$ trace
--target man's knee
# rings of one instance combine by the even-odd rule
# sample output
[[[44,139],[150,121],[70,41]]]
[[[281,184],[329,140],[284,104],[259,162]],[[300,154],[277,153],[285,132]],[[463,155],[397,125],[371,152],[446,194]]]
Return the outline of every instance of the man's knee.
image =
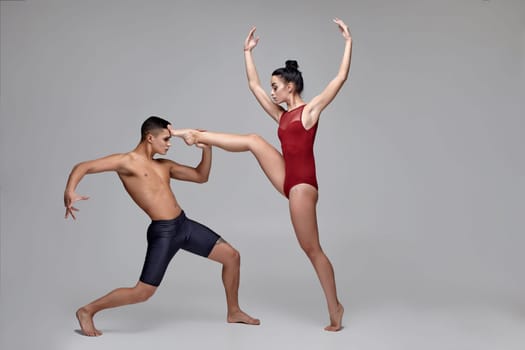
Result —
[[[217,242],[215,246],[212,251],[208,257],[209,258],[220,263],[224,265],[240,265],[240,253],[234,248],[229,244],[221,238]]]
[[[236,249],[229,245],[228,246],[228,247],[226,255],[226,259],[229,264],[239,265],[240,263],[240,254]]]
[[[135,288],[135,297],[137,302],[144,302],[148,300],[155,292],[156,291],[156,287],[140,282],[139,283]]]
[[[228,255],[230,261],[235,264],[237,265],[240,264],[240,254],[236,249],[232,247]]]

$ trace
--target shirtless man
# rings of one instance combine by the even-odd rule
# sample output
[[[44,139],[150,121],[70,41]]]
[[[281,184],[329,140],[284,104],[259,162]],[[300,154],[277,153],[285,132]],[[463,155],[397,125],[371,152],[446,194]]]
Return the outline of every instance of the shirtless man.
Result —
[[[196,145],[202,149],[202,158],[197,167],[193,168],[165,159],[153,159],[155,154],[165,155],[170,147],[171,134],[168,129],[169,121],[156,117],[150,117],[141,126],[141,141],[133,151],[127,153],[110,155],[99,159],[83,162],[75,165],[69,176],[64,194],[65,218],[71,217],[76,220],[75,213],[78,209],[73,206],[74,202],[90,198],[78,194],[74,191],[82,178],[87,174],[115,171],[132,199],[152,220],[147,232],[148,246],[143,269],[139,280],[135,286],[130,288],[119,288],[77,310],[76,315],[83,334],[89,336],[98,336],[103,333],[94,327],[93,316],[101,310],[145,301],[153,295],[160,284],[170,260],[180,248],[223,264],[222,276],[227,302],[227,322],[259,325],[260,321],[249,316],[240,309],[238,301],[238,293],[240,274],[240,254],[212,230],[186,217],[184,212],[179,205],[170,187],[170,179],[203,183],[207,181],[211,166],[211,147],[202,144]]]

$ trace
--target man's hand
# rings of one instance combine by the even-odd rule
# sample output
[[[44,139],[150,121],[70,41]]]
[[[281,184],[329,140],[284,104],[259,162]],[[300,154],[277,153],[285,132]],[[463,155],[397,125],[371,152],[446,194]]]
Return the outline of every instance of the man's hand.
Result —
[[[79,211],[80,210],[74,207],[73,208],[73,203],[80,200],[85,200],[89,199],[89,197],[76,194],[73,190],[69,192],[67,190],[64,194],[64,204],[66,208],[65,217],[66,220],[70,214],[74,220],[76,220],[75,211]]]
[[[201,143],[196,143],[196,145],[195,143],[196,147],[203,149],[211,149],[211,146],[207,144]]]

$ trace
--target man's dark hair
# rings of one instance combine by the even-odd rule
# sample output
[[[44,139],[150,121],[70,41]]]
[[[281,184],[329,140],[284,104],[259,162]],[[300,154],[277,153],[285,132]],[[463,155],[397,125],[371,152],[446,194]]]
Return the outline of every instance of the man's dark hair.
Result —
[[[170,125],[172,124],[171,123],[159,117],[155,116],[150,116],[149,118],[144,121],[141,127],[141,141],[144,141],[148,133],[152,133],[155,130],[163,129],[167,129],[169,124]]]

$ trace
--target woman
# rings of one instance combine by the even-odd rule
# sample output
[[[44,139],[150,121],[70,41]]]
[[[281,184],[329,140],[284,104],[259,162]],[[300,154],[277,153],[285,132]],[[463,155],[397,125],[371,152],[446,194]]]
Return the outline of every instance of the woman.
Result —
[[[274,70],[271,79],[271,95],[267,95],[260,82],[251,51],[258,45],[259,38],[255,38],[255,26],[250,31],[244,43],[245,67],[250,89],[262,107],[279,125],[278,133],[283,151],[282,155],[271,145],[257,135],[244,135],[226,134],[192,130],[171,130],[173,136],[183,137],[187,144],[195,144],[202,143],[216,146],[232,152],[250,151],[254,154],[264,172],[276,189],[288,198],[291,218],[298,242],[312,263],[317,274],[326,297],[330,319],[330,323],[324,330],[337,331],[341,329],[344,309],[337,297],[335,279],[332,265],[320,246],[316,212],[316,206],[318,198],[318,187],[316,178],[313,145],[320,114],[335,97],[348,77],[351,59],[352,39],[347,25],[341,19],[334,19],[340,30],[345,41],[345,46],[342,61],[337,75],[318,96],[306,103],[302,98],[303,80],[296,61],[287,61],[285,67]],[[286,104],[286,110],[280,104]]]

